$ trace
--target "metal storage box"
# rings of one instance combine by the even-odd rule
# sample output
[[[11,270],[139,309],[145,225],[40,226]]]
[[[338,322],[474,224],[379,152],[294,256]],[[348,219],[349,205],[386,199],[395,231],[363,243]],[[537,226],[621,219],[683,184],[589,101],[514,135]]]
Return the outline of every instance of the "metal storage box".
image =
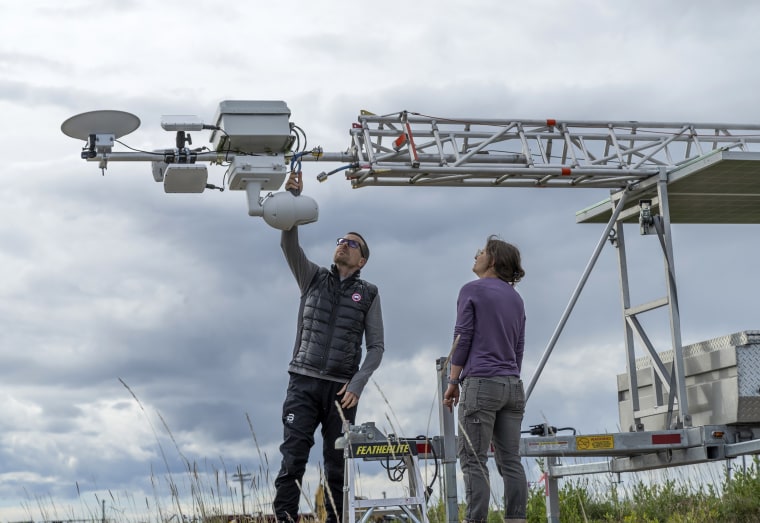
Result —
[[[213,131],[210,138],[215,150],[219,152],[228,151],[255,154],[275,154],[287,151],[292,143],[291,129],[289,121],[290,111],[284,101],[233,101],[221,101],[215,118],[216,125],[222,128],[224,132],[217,130]]]
[[[744,331],[683,347],[685,382],[689,413],[692,418],[692,426],[717,425],[760,425],[760,331]],[[640,405],[641,421],[647,431],[668,429],[667,424],[668,393],[662,388],[662,403],[658,406],[657,395],[659,384],[650,358],[646,356],[636,360],[636,367]],[[618,402],[621,431],[630,430],[634,423],[628,374],[618,374]],[[673,350],[658,353],[664,365],[670,370],[673,359]]]

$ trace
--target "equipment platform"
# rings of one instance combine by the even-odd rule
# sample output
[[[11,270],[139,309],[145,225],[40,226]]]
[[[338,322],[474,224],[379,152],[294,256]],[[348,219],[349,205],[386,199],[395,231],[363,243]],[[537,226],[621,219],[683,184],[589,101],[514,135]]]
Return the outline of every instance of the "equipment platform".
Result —
[[[712,224],[760,224],[760,152],[730,151],[718,149],[687,163],[668,173],[668,196],[671,223]],[[637,223],[639,219],[638,202],[643,199],[651,200],[653,211],[660,208],[657,192],[657,178],[653,177],[642,181],[634,189],[618,219],[625,223]],[[607,223],[612,213],[611,199],[616,199],[614,195],[609,198],[576,213],[576,223]]]

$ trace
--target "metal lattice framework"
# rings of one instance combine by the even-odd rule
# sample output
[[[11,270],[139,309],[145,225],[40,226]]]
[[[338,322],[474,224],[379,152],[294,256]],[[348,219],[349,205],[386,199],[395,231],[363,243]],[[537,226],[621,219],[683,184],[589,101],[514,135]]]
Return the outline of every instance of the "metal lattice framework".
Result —
[[[618,121],[514,120],[506,119],[460,119],[442,118],[404,111],[383,116],[362,112],[351,130],[351,154],[357,165],[346,174],[354,187],[418,185],[494,187],[566,187],[623,188],[659,173],[663,167],[668,171],[681,167],[713,150],[760,151],[760,125]]]

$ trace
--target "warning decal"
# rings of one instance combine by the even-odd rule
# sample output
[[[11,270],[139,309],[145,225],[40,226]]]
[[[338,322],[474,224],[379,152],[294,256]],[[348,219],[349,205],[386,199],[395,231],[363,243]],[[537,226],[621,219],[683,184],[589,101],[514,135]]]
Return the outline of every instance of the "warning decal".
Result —
[[[601,450],[614,449],[614,437],[611,435],[592,435],[588,436],[578,436],[576,439],[576,449],[580,451],[586,451]]]
[[[528,441],[527,444],[530,452],[535,453],[546,451],[569,450],[569,445],[568,441],[557,440],[559,441],[542,441],[536,442]]]

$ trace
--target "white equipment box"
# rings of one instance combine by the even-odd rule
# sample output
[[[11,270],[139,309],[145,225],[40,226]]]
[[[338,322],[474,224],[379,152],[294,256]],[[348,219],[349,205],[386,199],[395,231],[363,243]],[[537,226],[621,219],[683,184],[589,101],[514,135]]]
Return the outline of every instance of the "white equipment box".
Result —
[[[760,425],[760,331],[744,331],[683,347],[685,381],[689,408],[692,419],[692,426],[717,425]],[[636,359],[636,368],[640,404],[639,417],[646,431],[670,429],[666,426],[669,396],[657,374],[649,356]],[[629,430],[634,424],[634,420],[628,375],[621,373],[618,377],[618,400],[621,431]],[[658,353],[663,363],[670,372],[673,360],[673,351]]]

